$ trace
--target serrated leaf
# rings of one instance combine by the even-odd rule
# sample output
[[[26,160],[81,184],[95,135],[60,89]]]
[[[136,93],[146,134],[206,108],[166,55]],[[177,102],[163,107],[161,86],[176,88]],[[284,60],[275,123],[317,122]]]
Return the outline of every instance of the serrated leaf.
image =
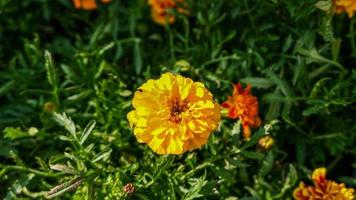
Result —
[[[204,173],[204,175],[197,179],[196,181],[190,189],[185,193],[181,199],[184,200],[190,200],[202,197],[204,195],[200,194],[200,192],[204,185],[206,185],[208,181],[204,180],[206,179],[206,175]]]
[[[60,125],[64,127],[74,138],[74,139],[78,141],[78,138],[76,134],[76,130],[75,125],[71,118],[69,117],[64,113],[60,114],[58,113],[54,113],[53,116],[54,116],[54,120]]]
[[[54,68],[54,64],[52,58],[52,56],[50,52],[46,50],[44,55],[45,57],[45,67],[47,72],[47,76],[48,82],[49,82],[51,86],[55,86],[57,85],[57,81]]]

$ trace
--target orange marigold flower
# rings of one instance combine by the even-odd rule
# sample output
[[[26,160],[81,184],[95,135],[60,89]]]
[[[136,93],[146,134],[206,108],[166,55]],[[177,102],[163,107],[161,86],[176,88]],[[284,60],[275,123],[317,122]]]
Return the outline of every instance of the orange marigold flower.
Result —
[[[175,9],[180,13],[187,14],[187,12],[185,8],[184,7],[186,6],[184,0],[148,0],[148,3],[151,7],[152,18],[157,24],[164,25],[167,23],[172,24],[175,22],[175,16],[171,13],[168,11],[171,9]]]
[[[92,10],[96,9],[97,7],[96,0],[73,0],[74,7],[77,9]],[[102,3],[107,3],[111,2],[111,0],[101,0]]]
[[[250,127],[258,127],[261,123],[259,116],[258,105],[258,101],[256,97],[250,94],[251,85],[249,85],[244,90],[240,83],[232,86],[234,87],[233,91],[233,95],[228,97],[228,100],[222,103],[222,107],[228,109],[228,117],[232,119],[240,119],[242,123],[243,131],[243,135],[245,139],[249,139],[251,134]]]
[[[166,73],[156,80],[149,80],[140,87],[135,93],[132,103],[134,110],[128,113],[127,117],[133,130],[138,142],[147,144],[155,152],[159,154],[181,154],[187,151],[199,148],[206,143],[211,132],[216,129],[220,120],[220,106],[213,100],[213,96],[205,87],[203,83],[195,82],[191,79],[170,73]]]
[[[314,183],[314,186],[308,186],[301,182],[297,188],[293,191],[293,195],[294,199],[299,200],[354,200],[354,189],[350,188],[346,188],[345,184],[341,183],[340,184],[330,180],[326,180],[326,168],[319,168],[314,171],[312,175],[312,179]]]
[[[356,0],[333,0],[335,9],[335,12],[338,14],[344,12],[346,12],[350,18],[354,15],[354,13],[356,10]]]

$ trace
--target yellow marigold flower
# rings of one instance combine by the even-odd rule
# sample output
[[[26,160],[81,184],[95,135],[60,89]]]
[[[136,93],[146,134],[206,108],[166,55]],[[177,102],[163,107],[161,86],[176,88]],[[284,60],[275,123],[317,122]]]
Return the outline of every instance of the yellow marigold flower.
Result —
[[[263,150],[269,150],[274,144],[274,139],[272,137],[268,136],[263,136],[265,137],[260,138],[258,143],[258,147]]]
[[[140,87],[135,93],[132,102],[134,110],[128,113],[127,117],[134,130],[134,134],[139,142],[148,144],[153,151],[159,154],[181,154],[187,151],[199,148],[206,143],[211,132],[216,129],[220,120],[220,106],[213,100],[213,96],[205,87],[203,83],[197,82],[193,82],[190,78],[186,78],[179,75],[174,75],[171,73],[166,73],[156,80],[149,80]]]
[[[345,184],[341,183],[341,184],[326,179],[326,168],[319,168],[314,171],[312,175],[312,179],[314,183],[314,186],[308,186],[301,182],[298,187],[294,190],[293,195],[294,199],[299,200],[354,200],[354,189],[350,188],[346,188]]]
[[[185,4],[184,0],[148,0],[148,3],[151,7],[151,12],[153,21],[157,23],[157,24],[164,25],[167,23],[172,24],[175,22],[175,18],[173,14],[168,11],[171,9],[175,9],[180,13],[187,14],[187,12],[185,8]]]
[[[73,0],[74,7],[77,9],[92,10],[96,9],[97,7],[96,0]],[[111,2],[111,0],[101,0],[102,3],[107,3]]]
[[[228,97],[228,100],[222,103],[222,107],[223,107],[229,110],[228,117],[232,119],[240,119],[242,123],[243,131],[243,135],[245,139],[249,139],[251,134],[250,127],[257,127],[261,125],[261,121],[258,115],[259,111],[258,110],[258,101],[256,97],[250,94],[251,85],[248,85],[244,90],[239,82],[238,84],[234,85],[233,95]]]
[[[335,8],[335,12],[339,14],[339,13],[346,12],[350,18],[354,15],[354,13],[356,10],[356,0],[333,0]]]

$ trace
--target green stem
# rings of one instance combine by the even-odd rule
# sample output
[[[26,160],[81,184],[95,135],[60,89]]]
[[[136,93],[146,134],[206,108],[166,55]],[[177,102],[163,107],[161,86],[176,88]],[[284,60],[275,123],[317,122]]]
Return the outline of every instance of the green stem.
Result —
[[[52,94],[53,94],[53,96],[56,106],[59,106],[59,101],[60,103],[59,98],[58,87],[56,86],[54,86]]]
[[[0,172],[0,179],[4,174],[5,176],[5,174],[8,170],[8,168],[7,167],[3,168]]]
[[[175,56],[174,45],[174,37],[171,29],[169,25],[168,24],[165,26],[168,33],[169,41],[169,45],[171,57],[174,61],[175,60]]]
[[[39,197],[43,197],[45,196],[47,192],[33,192],[29,191],[25,186],[22,190],[22,193],[27,196],[34,199],[38,199]]]
[[[196,173],[196,172],[206,168],[213,165],[211,162],[207,162],[203,163],[199,165],[195,168],[184,175],[179,179],[183,180],[192,175]]]
[[[24,167],[26,166],[9,165],[1,165],[0,163],[0,167],[1,167],[5,168],[0,172],[0,178],[1,176],[1,175],[5,174],[6,171],[15,170],[19,171],[23,171],[33,173],[40,176],[47,177],[57,177],[62,175],[65,173],[59,173],[53,174],[55,173],[46,172],[30,168]]]
[[[185,26],[185,38],[186,36],[184,43],[185,41],[185,47],[186,51],[190,51],[188,50],[189,48],[189,43],[190,39],[189,41],[190,35],[190,28],[189,19],[188,21],[186,17],[183,17],[183,21]]]

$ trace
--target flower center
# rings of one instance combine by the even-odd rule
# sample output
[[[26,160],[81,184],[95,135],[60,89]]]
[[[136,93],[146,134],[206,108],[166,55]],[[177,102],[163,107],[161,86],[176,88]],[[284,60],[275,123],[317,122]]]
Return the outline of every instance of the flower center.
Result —
[[[182,118],[181,113],[188,109],[187,108],[189,107],[187,106],[187,102],[182,102],[177,99],[173,99],[167,104],[169,104],[170,110],[170,121],[177,123],[181,122]]]

